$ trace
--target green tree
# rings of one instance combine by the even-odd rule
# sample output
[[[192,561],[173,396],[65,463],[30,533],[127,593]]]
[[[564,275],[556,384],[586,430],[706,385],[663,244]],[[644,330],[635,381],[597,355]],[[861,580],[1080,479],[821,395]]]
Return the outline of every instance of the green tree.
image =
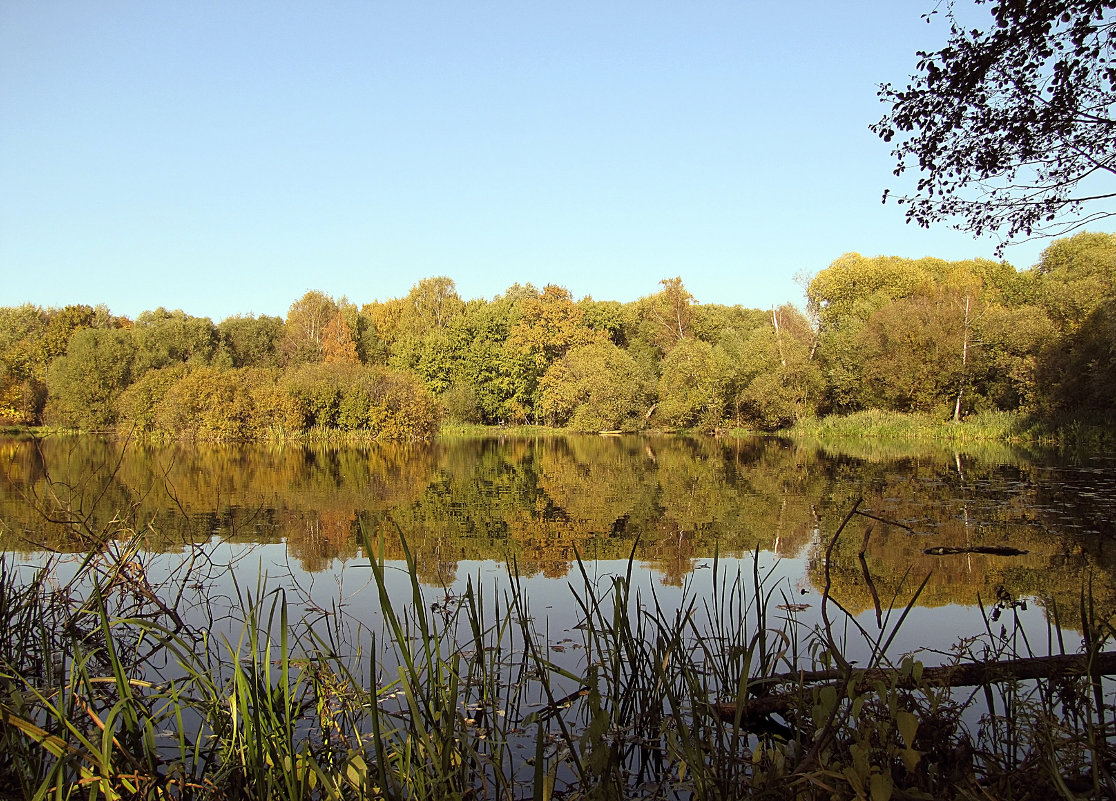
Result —
[[[1036,396],[1037,386],[1037,360],[1047,345],[1057,339],[1057,329],[1044,310],[1036,305],[1021,305],[1012,307],[991,303],[974,322],[973,336],[978,345],[973,373],[973,390],[994,408],[1009,410],[1033,408]]]
[[[448,351],[451,346],[451,339],[448,330],[465,311],[466,305],[457,294],[454,282],[445,276],[425,279],[414,285],[400,305],[390,352],[389,364],[397,369],[412,370],[420,374],[428,386],[436,393],[444,391],[452,382]]]
[[[477,409],[467,414],[480,417],[481,421],[492,424],[504,421],[520,421],[526,419],[536,387],[538,373],[531,355],[507,344],[508,334],[522,316],[522,302],[538,297],[539,291],[532,286],[514,285],[491,301],[471,300],[463,314],[456,318],[448,332],[452,357],[452,371],[449,387],[456,388],[457,396],[471,398]]]
[[[738,423],[765,430],[774,430],[791,424],[815,413],[821,398],[824,382],[820,366],[814,357],[816,336],[806,316],[789,304],[770,312],[766,324],[746,334],[736,329],[725,332],[714,349],[716,370],[728,410]]]
[[[814,277],[807,290],[808,309],[816,316],[821,332],[827,333],[842,327],[863,324],[872,312],[891,301],[928,288],[934,283],[934,278],[925,261],[920,262],[894,257],[864,257],[857,253],[847,253],[838,258]]]
[[[717,304],[705,304],[693,306],[692,329],[694,337],[715,344],[725,331],[734,330],[745,332],[768,326],[771,322],[770,313],[759,309],[746,308],[738,305],[728,306]]]
[[[963,408],[974,408],[988,400],[971,394],[980,387],[1007,386],[988,371],[997,363],[981,338],[985,316],[993,310],[1018,307],[1034,295],[1033,281],[1005,263],[982,260],[948,262],[931,258],[912,260],[889,257],[866,258],[848,253],[819,273],[808,286],[809,307],[819,324],[818,356],[826,378],[827,398],[823,408],[828,411],[849,411],[875,405],[906,409],[924,409],[948,405],[946,386],[953,386],[951,407],[958,416]],[[944,372],[932,364],[937,354],[957,354],[957,365],[949,355]],[[1002,360],[1003,365],[1019,366],[1017,355]],[[916,328],[916,320],[929,327],[920,333]]]
[[[484,417],[477,391],[474,385],[463,382],[454,382],[438,397],[444,418],[454,423],[475,424],[484,423]]]
[[[162,368],[177,363],[209,364],[217,351],[219,340],[218,331],[210,319],[191,316],[180,310],[169,311],[161,307],[153,311],[145,311],[137,317],[132,328],[132,336],[136,346],[136,353],[134,369],[137,376],[149,370]]]
[[[1072,237],[1057,240],[1044,250],[1035,271],[1039,277],[1039,299],[1051,318],[1063,333],[1071,334],[1107,299],[1116,298],[1116,234],[1082,232]]]
[[[132,381],[136,347],[128,330],[87,328],[76,331],[71,338],[65,355],[54,361],[48,371],[49,401],[43,417],[49,422],[89,429],[103,428],[112,424],[116,417],[115,400]]]
[[[625,347],[628,343],[629,330],[632,326],[632,321],[623,304],[616,301],[595,301],[587,297],[576,303],[583,311],[583,322],[588,328],[605,333],[612,343],[620,347]]]
[[[314,363],[305,363],[286,369],[282,381],[284,390],[294,401],[299,417],[298,429],[305,430],[313,428],[328,429],[338,427],[338,414],[344,388],[341,369],[337,366]]]
[[[866,357],[858,340],[859,332],[877,310],[898,299],[932,287],[935,280],[924,265],[905,259],[886,257],[866,258],[854,252],[840,257],[815,276],[807,290],[808,309],[818,322],[819,333],[818,356],[824,372],[828,396],[825,405],[828,411],[850,411],[863,407],[866,401],[863,389],[863,374]]]
[[[1116,412],[1116,298],[1110,297],[1095,307],[1074,331],[1043,351],[1037,365],[1040,411],[1050,414],[1082,411],[1112,415]]]
[[[352,367],[343,374],[344,386],[338,409],[337,426],[346,430],[370,432],[378,438],[398,440],[430,439],[437,433],[439,422],[438,406],[433,394],[413,375],[377,366]]]
[[[965,335],[966,299],[939,290],[928,293],[919,293],[897,299],[875,311],[856,337],[857,347],[863,355],[863,396],[865,404],[872,407],[912,412],[953,411],[952,403],[965,377],[966,344]],[[974,314],[970,304],[968,314]]]
[[[686,339],[675,345],[663,360],[658,385],[659,402],[655,417],[667,425],[681,427],[698,427],[709,431],[721,422],[723,405],[719,390],[713,346],[706,342],[694,339]]]
[[[221,351],[226,354],[231,367],[280,367],[283,362],[282,348],[284,333],[284,321],[280,317],[261,315],[259,317],[249,316],[235,316],[227,318],[217,325]]]
[[[576,347],[550,366],[539,382],[539,412],[549,425],[566,426],[583,431],[618,430],[636,430],[644,427],[652,395],[651,379],[625,351],[608,341]]]

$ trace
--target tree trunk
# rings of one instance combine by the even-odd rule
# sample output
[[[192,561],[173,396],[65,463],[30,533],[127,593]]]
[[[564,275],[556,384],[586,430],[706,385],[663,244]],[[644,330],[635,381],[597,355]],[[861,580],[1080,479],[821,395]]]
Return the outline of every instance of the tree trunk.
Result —
[[[970,312],[971,296],[966,295],[965,302],[965,310],[963,334],[962,369],[962,374],[957,395],[954,413],[954,422],[959,422],[962,399],[964,388],[968,378],[967,369],[967,359],[969,347],[970,321]]]

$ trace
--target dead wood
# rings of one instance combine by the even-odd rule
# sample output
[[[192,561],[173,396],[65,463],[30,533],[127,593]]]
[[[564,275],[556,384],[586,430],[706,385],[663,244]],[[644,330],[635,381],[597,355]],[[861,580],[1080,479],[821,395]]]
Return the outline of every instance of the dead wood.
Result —
[[[1026,555],[1029,551],[1007,546],[975,546],[965,547],[940,546],[925,549],[924,553],[928,555],[982,554],[1009,556]]]
[[[853,683],[857,694],[870,690],[877,681],[899,689],[914,689],[927,686],[944,687],[978,686],[1007,681],[1066,678],[1116,674],[1116,651],[1093,654],[1092,661],[1082,654],[1024,658],[1004,661],[967,663],[951,666],[924,668],[919,681],[892,669],[809,671],[777,675],[763,680],[755,686],[769,689],[775,685],[796,685],[784,691],[759,696],[747,702],[741,710],[736,703],[716,703],[712,705],[713,713],[725,720],[734,720],[739,713],[743,725],[763,719],[772,714],[785,713],[804,700],[814,687],[835,686],[842,692],[847,683]]]

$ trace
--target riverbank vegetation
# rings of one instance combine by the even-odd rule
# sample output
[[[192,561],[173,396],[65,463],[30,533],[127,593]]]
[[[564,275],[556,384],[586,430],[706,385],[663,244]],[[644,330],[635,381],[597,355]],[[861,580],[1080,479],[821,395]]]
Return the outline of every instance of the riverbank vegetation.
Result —
[[[406,297],[360,304],[311,291],[291,305],[286,317],[233,317],[219,322],[161,308],[128,320],[93,306],[0,308],[0,415],[5,421],[198,439],[277,439],[332,431],[386,438],[431,438],[442,420],[457,425],[542,425],[584,431],[735,428],[770,431],[824,416],[891,411],[957,421],[994,412],[1011,412],[1023,421],[1020,436],[1058,429],[1055,420],[1110,420],[1116,394],[1116,234],[1083,233],[1051,243],[1036,266],[1020,272],[1005,262],[842,256],[812,278],[804,312],[790,305],[764,310],[696,303],[679,278],[663,279],[657,292],[630,303],[574,297],[560,286],[514,286],[493,299],[462,300],[449,277],[423,279]]]
[[[1065,414],[1045,418],[1013,412],[991,411],[977,413],[961,421],[943,420],[931,414],[868,410],[847,415],[805,419],[796,423],[782,433],[795,438],[827,444],[861,439],[877,440],[886,442],[945,443],[956,446],[995,441],[1009,444],[1094,450],[1111,450],[1116,448],[1116,417],[1111,413],[1087,415]]]
[[[1081,648],[1058,629],[1055,604],[1050,632],[1023,632],[1005,605],[1002,623],[947,653],[893,654],[892,642],[922,588],[903,582],[877,627],[864,629],[827,596],[821,625],[801,623],[784,591],[758,568],[731,576],[715,561],[714,595],[700,599],[688,591],[672,606],[633,580],[631,559],[621,575],[578,581],[570,590],[583,622],[573,637],[556,640],[512,572],[505,592],[468,582],[461,594],[424,595],[407,543],[383,528],[363,545],[382,610],[382,626],[369,628],[349,617],[344,606],[300,608],[296,589],[271,587],[264,581],[215,594],[212,578],[229,570],[203,548],[191,548],[170,572],[154,563],[140,535],[117,517],[103,530],[74,519],[82,536],[99,536],[104,545],[70,564],[59,556],[36,571],[0,558],[0,756],[0,793],[15,798],[319,799],[370,798],[618,799],[1099,798],[1115,797],[1110,687],[1091,669],[1114,636],[1110,621],[1092,609],[1087,584],[1080,592]],[[922,661],[962,666],[1034,654],[1042,642],[1074,668],[1037,680],[991,679],[981,691],[954,691]],[[378,557],[389,538],[403,558],[403,571]]]

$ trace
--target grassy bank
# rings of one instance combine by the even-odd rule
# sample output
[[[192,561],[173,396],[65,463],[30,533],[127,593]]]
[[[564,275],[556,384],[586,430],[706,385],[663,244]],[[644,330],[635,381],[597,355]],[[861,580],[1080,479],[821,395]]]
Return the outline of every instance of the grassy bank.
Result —
[[[338,606],[296,620],[292,591],[258,582],[219,602],[207,588],[222,569],[204,549],[183,554],[182,565],[161,578],[123,526],[75,567],[53,562],[34,572],[0,560],[0,793],[5,798],[332,799],[625,799],[1036,798],[1115,795],[1111,686],[1087,676],[988,685],[983,691],[955,693],[924,679],[921,661],[891,651],[891,643],[921,588],[913,586],[875,630],[863,629],[825,596],[819,627],[798,622],[790,603],[754,563],[751,572],[726,574],[716,562],[712,598],[686,592],[677,606],[664,607],[627,574],[597,583],[584,571],[568,598],[581,616],[580,641],[555,644],[514,573],[505,592],[469,583],[461,595],[423,592],[412,559],[404,565],[406,592],[398,591],[398,567],[368,560],[382,609],[382,627],[367,629]],[[967,643],[943,657],[948,665],[985,657],[1030,656],[1028,641],[1068,650],[1055,632],[995,634],[990,625],[987,640]],[[1093,612],[1086,590],[1081,604],[1086,654],[1098,654],[1114,635],[1109,619]],[[854,667],[844,659],[852,646],[870,655]]]
[[[559,437],[573,433],[566,429],[539,425],[511,425],[505,426],[444,422],[441,427],[438,438],[479,439],[503,436],[517,438]]]
[[[1116,421],[1094,418],[1066,417],[1047,421],[1012,412],[988,412],[974,415],[959,422],[945,421],[931,415],[870,410],[845,416],[830,416],[805,420],[779,433],[795,438],[810,438],[821,442],[856,439],[961,444],[992,442],[1049,447],[1099,449],[1116,449]]]

